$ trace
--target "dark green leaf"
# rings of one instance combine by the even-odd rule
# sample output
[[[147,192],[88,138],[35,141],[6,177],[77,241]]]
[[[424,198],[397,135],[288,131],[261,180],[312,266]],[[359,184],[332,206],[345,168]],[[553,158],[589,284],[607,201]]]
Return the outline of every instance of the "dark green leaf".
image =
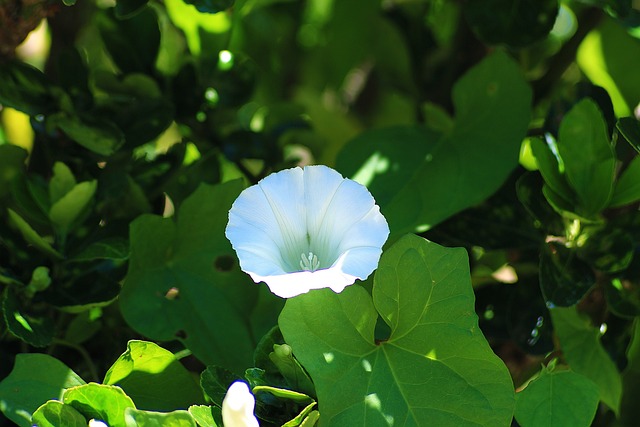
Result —
[[[215,405],[221,406],[224,398],[230,385],[234,382],[241,379],[240,377],[221,367],[215,366],[208,366],[201,374],[200,384],[205,393]]]
[[[0,170],[3,172],[0,175],[0,200],[7,196],[12,182],[15,177],[23,174],[25,169],[25,163],[28,153],[23,148],[9,144],[0,145]]]
[[[118,20],[110,14],[101,14],[98,24],[101,36],[111,57],[121,71],[126,74],[139,72],[149,74],[153,74],[160,43],[160,32],[156,12],[150,8],[144,8],[138,13],[128,19]]]
[[[547,187],[563,201],[559,202],[564,205],[571,206],[575,197],[575,193],[568,185],[564,171],[564,165],[562,162],[562,170],[560,164],[560,160],[557,154],[557,144],[552,139],[547,142],[540,138],[531,138],[531,149],[536,159],[536,163]],[[559,204],[556,197],[551,200],[549,200],[552,206]]]
[[[601,400],[617,414],[619,412],[622,387],[621,377],[615,365],[601,344],[599,328],[592,326],[589,319],[579,314],[574,306],[570,308],[554,308],[550,310],[555,331],[559,340],[564,357],[573,371],[584,376],[592,381],[597,385]]]
[[[574,305],[579,302],[582,298],[595,284],[595,276],[589,265],[578,259],[576,253],[560,244],[549,243],[547,248],[540,255],[539,281],[543,296],[549,305],[565,307]]]
[[[472,1],[465,5],[464,10],[468,23],[481,39],[490,44],[504,44],[515,47],[521,47],[529,45],[546,37],[553,27],[558,11],[558,0],[486,0],[484,1]]]
[[[616,125],[617,129],[624,138],[636,151],[640,152],[640,121],[632,117],[626,117],[619,119]]]
[[[411,235],[401,239],[384,253],[374,279],[373,298],[360,286],[354,284],[338,295],[328,289],[314,291],[288,300],[281,314],[279,324],[285,339],[293,348],[294,354],[310,374],[316,387],[324,426],[435,425],[508,425],[512,417],[515,402],[511,377],[501,360],[494,354],[478,328],[466,252],[462,249],[448,249]],[[389,340],[375,344],[374,331],[379,313],[392,330]]]
[[[92,243],[80,252],[71,258],[70,261],[81,262],[91,261],[101,259],[109,259],[119,261],[123,261],[129,258],[129,246],[127,240],[121,237],[116,236],[97,241]]]
[[[0,408],[7,418],[19,425],[25,427],[31,427],[31,415],[45,402],[52,399],[60,399],[65,389],[83,384],[85,383],[79,376],[60,361],[46,354],[33,353],[31,354],[20,354],[16,356],[14,368],[9,375],[0,382]]]
[[[631,338],[626,352],[628,364],[622,375],[623,388],[620,411],[620,422],[623,427],[634,427],[640,415],[640,407],[637,403],[637,397],[640,392],[640,323],[637,318],[633,325]]]
[[[636,156],[623,172],[618,180],[615,184],[615,188],[613,194],[609,203],[609,207],[617,207],[627,205],[636,202],[640,200],[640,156]]]
[[[242,189],[241,181],[234,181],[212,187],[203,185],[183,203],[177,213],[177,220],[145,215],[132,222],[130,239],[131,249],[129,269],[120,297],[120,304],[125,320],[140,333],[158,340],[180,339],[196,356],[206,363],[224,366],[238,373],[250,366],[254,345],[249,319],[258,299],[259,288],[240,270],[230,244],[224,236],[230,206]]]
[[[586,241],[578,248],[577,253],[579,257],[590,264],[594,268],[607,273],[615,273],[626,269],[629,265],[633,257],[635,250],[635,243],[631,237],[626,231],[616,228],[606,228],[598,230],[585,230],[582,237],[587,237]]]
[[[57,127],[75,142],[89,150],[102,156],[109,156],[115,152],[124,142],[124,138],[121,131],[113,124],[104,120],[95,120],[87,117],[69,116],[61,113],[48,117],[48,124]]]
[[[191,404],[204,403],[202,391],[191,375],[175,357],[172,353],[151,342],[139,341],[129,341],[126,352],[122,354],[106,373],[103,384],[120,386],[135,403],[138,409],[161,411],[169,411],[179,408],[187,407]]]
[[[0,104],[26,113],[32,116],[39,114],[47,114],[57,110],[57,101],[54,95],[55,91],[53,86],[47,79],[43,73],[30,65],[17,61],[11,61],[0,64]]]
[[[51,343],[54,335],[54,324],[52,319],[41,314],[33,313],[28,309],[27,304],[22,302],[13,287],[7,287],[5,290],[2,304],[2,308],[5,322],[9,330],[13,334],[25,342],[36,347],[45,347]]]

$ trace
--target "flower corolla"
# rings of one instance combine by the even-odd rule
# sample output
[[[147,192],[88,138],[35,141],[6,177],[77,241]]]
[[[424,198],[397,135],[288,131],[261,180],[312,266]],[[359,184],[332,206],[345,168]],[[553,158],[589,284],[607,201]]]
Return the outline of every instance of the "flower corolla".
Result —
[[[341,292],[345,287],[354,283],[356,279],[364,280],[377,268],[383,245],[389,236],[389,227],[367,188],[352,180],[343,178],[338,172],[326,166],[319,165],[293,168],[272,174],[242,192],[233,204],[230,210],[226,234],[238,256],[241,269],[250,275],[256,283],[264,281],[273,293],[284,298],[289,298],[317,289],[329,287],[335,292]]]
[[[259,423],[254,414],[255,403],[255,399],[248,386],[245,382],[239,381],[235,381],[229,388],[223,400],[221,413],[224,427],[259,427]]]

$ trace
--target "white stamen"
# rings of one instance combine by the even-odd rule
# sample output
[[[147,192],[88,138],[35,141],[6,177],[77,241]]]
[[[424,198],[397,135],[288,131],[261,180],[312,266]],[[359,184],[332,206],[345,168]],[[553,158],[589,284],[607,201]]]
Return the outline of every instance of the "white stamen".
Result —
[[[303,253],[301,254],[300,267],[302,270],[314,272],[318,269],[320,264],[317,256],[310,251],[307,256]]]

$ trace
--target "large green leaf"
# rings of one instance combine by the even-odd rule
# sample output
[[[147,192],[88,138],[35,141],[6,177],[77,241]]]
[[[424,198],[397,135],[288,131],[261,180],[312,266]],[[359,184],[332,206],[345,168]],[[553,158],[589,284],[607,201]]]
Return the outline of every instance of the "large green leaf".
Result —
[[[52,399],[60,399],[65,389],[84,384],[83,380],[69,368],[58,360],[45,354],[33,353],[29,354],[17,354],[14,367],[10,374],[0,382],[0,408],[5,416],[20,426],[31,427],[31,415],[44,403]]]
[[[592,100],[585,98],[573,107],[562,121],[559,132],[558,151],[564,162],[565,174],[567,180],[578,196],[580,205],[584,211],[578,213],[583,215],[592,216],[596,214],[607,205],[612,194],[615,165],[615,155],[609,140],[606,123],[597,105]]]
[[[550,310],[555,331],[560,343],[564,357],[573,371],[582,375],[594,382],[598,387],[601,400],[617,413],[619,411],[622,389],[621,377],[614,363],[604,349],[600,341],[600,330],[591,325],[589,319],[579,314],[574,306],[569,308],[554,308]]]
[[[316,387],[323,426],[381,426],[396,425],[479,426],[503,426],[509,424],[514,410],[514,391],[510,376],[503,362],[494,354],[478,327],[466,253],[463,249],[448,249],[409,234],[384,253],[374,279],[373,298],[360,286],[353,285],[338,295],[327,289],[316,291],[288,300],[280,317],[280,327],[287,343],[291,345],[296,356],[310,374]],[[374,342],[374,330],[379,314],[391,328],[391,334],[387,341]]]
[[[240,270],[230,244],[224,236],[229,208],[242,189],[240,180],[211,187],[204,184],[183,203],[177,213],[177,220],[144,214],[132,223],[130,232],[131,254],[128,273],[120,295],[120,305],[126,321],[140,333],[157,340],[181,339],[204,363],[224,366],[240,374],[250,363],[255,344],[249,321],[258,299],[259,288]]]
[[[456,110],[455,124],[450,134],[440,135],[422,128],[402,127],[367,132],[348,143],[338,157],[336,166],[343,174],[354,178],[368,187],[380,205],[389,222],[392,234],[398,236],[403,233],[432,227],[455,213],[484,200],[499,188],[511,171],[517,166],[520,147],[530,119],[531,92],[515,63],[503,53],[496,53],[477,65],[458,81],[453,90],[453,99]]]
[[[516,395],[517,399],[515,415],[517,421],[522,427],[555,426],[589,427],[595,415],[599,401],[599,394],[596,385],[585,377],[570,370],[559,370],[552,367],[544,367],[539,375],[528,384],[526,388]]]
[[[138,409],[162,411],[169,411],[179,408],[186,408],[192,404],[204,403],[204,397],[198,383],[170,351],[166,350],[154,343],[134,340],[128,343],[126,352],[122,354],[105,375],[104,384],[120,386],[135,403]]]
[[[63,395],[63,403],[74,408],[88,419],[95,419],[104,421],[109,427],[129,427],[125,420],[125,410],[128,408],[136,409],[133,402],[119,387],[94,383],[90,383],[67,389]]]

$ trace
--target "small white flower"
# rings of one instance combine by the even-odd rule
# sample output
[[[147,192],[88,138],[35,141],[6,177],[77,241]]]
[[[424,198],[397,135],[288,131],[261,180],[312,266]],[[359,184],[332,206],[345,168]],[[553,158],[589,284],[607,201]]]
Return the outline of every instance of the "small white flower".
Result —
[[[90,419],[88,423],[88,427],[109,427],[105,422],[98,420],[94,419]]]
[[[229,388],[223,401],[221,410],[224,427],[259,427],[259,423],[254,415],[255,399],[246,383],[241,381],[235,381]]]
[[[342,176],[334,170],[325,166],[307,166],[303,169],[298,167],[272,174],[242,192],[230,210],[226,234],[239,258],[241,269],[249,274],[256,283],[264,281],[273,293],[285,299],[305,293],[310,290],[328,287],[338,293],[357,279],[364,280],[377,268],[383,245],[389,234],[388,224],[366,187]]]

